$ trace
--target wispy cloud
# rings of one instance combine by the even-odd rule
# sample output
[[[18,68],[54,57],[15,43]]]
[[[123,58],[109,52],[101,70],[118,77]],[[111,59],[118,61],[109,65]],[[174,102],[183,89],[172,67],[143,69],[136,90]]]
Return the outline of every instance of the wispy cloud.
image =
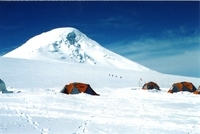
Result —
[[[196,71],[196,76],[200,77],[200,35],[195,33],[190,36],[184,36],[187,35],[188,31],[182,27],[180,29],[176,31],[170,30],[167,34],[171,35],[166,38],[146,38],[142,37],[138,40],[127,43],[121,42],[114,44],[109,49],[126,57],[130,59],[148,67],[155,70],[166,73],[174,73],[174,74],[178,73],[188,75],[193,72],[193,75]]]
[[[177,55],[185,53],[187,51],[192,51],[198,49],[200,49],[199,42],[200,36],[196,36],[194,37],[179,38],[170,40],[164,40],[151,38],[138,40],[139,41],[134,41],[128,44],[120,44],[122,43],[116,44],[118,46],[114,48],[110,48],[124,55],[135,56],[145,56],[143,57],[149,56],[153,57],[158,56],[164,57],[163,56]]]
[[[24,27],[17,25],[4,25],[0,24],[0,29],[4,31],[7,31],[18,30]]]
[[[200,52],[199,50],[195,50],[193,51],[188,51],[183,54],[166,56],[164,57],[155,57],[154,59],[148,58],[145,61],[141,62],[141,63],[150,68],[156,70],[160,72],[171,74],[180,75],[191,76],[196,77],[200,77]]]
[[[185,26],[181,26],[176,28],[177,29],[166,29],[160,30],[160,32],[156,34],[158,35],[153,35],[155,31],[145,31],[142,27],[142,25],[138,24],[137,21],[134,21],[123,16],[113,16],[106,19],[102,20],[101,19],[102,24],[110,27],[119,28],[123,29],[123,32],[129,31],[133,36],[137,35],[138,37],[137,32],[139,32],[142,28],[144,33],[139,39],[131,41],[130,36],[129,39],[130,39],[128,43],[123,38],[122,40],[124,41],[114,43],[112,44],[106,44],[109,49],[115,50],[121,54],[129,55],[133,55],[133,54],[138,56],[141,55],[141,57],[147,55],[156,56],[160,55],[163,56],[171,54],[180,54],[193,49],[199,48],[200,40],[199,27],[195,27],[189,28]],[[145,52],[145,54],[141,54],[141,52]],[[117,25],[118,22],[121,25]],[[118,34],[122,34],[124,33],[120,33]],[[114,48],[111,46],[115,46]],[[134,32],[131,31],[136,31]],[[141,31],[140,34],[142,33]]]
[[[106,27],[121,28],[135,28],[136,24],[138,24],[138,23],[136,20],[135,21],[133,16],[136,14],[132,13],[128,13],[131,15],[127,16],[129,17],[121,15],[115,16],[110,16],[106,18],[102,19],[98,21],[98,24],[102,25]]]
[[[175,29],[167,29],[163,30],[162,35],[163,37],[170,38],[176,38],[178,36],[186,36],[190,35],[191,36],[195,36],[199,35],[199,30],[200,30],[198,26],[197,28],[195,27],[191,28],[193,27],[188,28],[184,26],[180,26],[179,28]]]

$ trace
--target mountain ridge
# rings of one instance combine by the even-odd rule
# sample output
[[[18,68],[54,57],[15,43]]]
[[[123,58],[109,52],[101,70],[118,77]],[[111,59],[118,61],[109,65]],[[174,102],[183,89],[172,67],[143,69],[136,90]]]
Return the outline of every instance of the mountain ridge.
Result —
[[[50,30],[51,31],[44,32],[29,39],[28,41],[12,51],[2,56],[5,57],[20,58],[24,59],[47,60],[54,61],[82,63],[109,67],[114,67],[124,69],[142,71],[149,71],[150,69],[139,64],[126,58],[111,51],[105,48],[95,41],[91,39],[77,29],[70,27],[65,27],[61,28],[58,28]]]

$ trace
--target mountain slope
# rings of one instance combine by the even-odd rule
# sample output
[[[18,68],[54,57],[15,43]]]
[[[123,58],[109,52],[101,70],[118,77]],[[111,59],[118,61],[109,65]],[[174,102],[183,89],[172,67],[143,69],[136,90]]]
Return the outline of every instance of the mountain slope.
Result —
[[[30,39],[24,44],[16,49],[4,55],[3,57],[7,57],[27,59],[41,60],[71,62],[76,62],[94,65],[110,67],[114,67],[124,69],[134,70],[141,71],[146,71],[151,70],[145,67],[126,58],[112,52],[101,46],[101,45],[89,38],[78,30],[74,28],[67,27],[65,28],[58,28],[41,34],[34,37]]]

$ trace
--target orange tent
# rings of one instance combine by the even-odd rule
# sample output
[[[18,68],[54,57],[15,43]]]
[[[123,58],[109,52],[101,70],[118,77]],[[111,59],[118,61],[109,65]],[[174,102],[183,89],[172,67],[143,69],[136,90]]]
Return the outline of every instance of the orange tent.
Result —
[[[92,95],[98,95],[99,97],[99,94],[98,94],[93,90],[89,84],[81,83],[73,82],[75,83],[70,83],[69,85],[65,85],[62,91],[61,90],[62,93],[71,94],[86,93]]]
[[[178,83],[174,83],[170,89],[169,88],[168,93],[172,93],[176,92],[183,91],[195,92],[197,90],[195,86],[190,82],[182,82]]]
[[[145,90],[154,89],[160,90],[160,87],[156,84],[158,83],[152,82],[147,82],[149,83],[145,83],[142,88],[143,89]]]

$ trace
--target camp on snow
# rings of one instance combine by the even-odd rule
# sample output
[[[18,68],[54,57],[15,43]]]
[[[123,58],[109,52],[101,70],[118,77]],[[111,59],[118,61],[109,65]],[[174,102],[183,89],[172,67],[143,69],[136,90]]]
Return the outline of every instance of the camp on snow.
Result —
[[[63,93],[69,94],[73,94],[86,93],[91,95],[95,95],[99,96],[99,94],[98,94],[93,90],[89,84],[82,83],[76,82],[72,83],[68,84],[70,85],[65,85],[63,89],[60,91]]]
[[[160,88],[157,83],[150,81],[152,82],[145,83],[142,88],[143,89],[145,90],[154,89],[160,90]]]
[[[194,92],[193,93],[197,90],[195,86],[190,82],[180,82],[178,83],[174,83],[170,89],[169,88],[168,93],[172,93],[182,91]]]

